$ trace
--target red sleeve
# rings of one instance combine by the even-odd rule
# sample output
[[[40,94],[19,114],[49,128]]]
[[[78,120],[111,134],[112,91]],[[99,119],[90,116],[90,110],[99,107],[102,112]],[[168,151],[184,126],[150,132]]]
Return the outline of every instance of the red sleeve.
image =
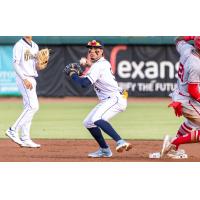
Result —
[[[200,102],[200,95],[199,88],[199,84],[188,84],[188,91],[191,96],[191,97]]]

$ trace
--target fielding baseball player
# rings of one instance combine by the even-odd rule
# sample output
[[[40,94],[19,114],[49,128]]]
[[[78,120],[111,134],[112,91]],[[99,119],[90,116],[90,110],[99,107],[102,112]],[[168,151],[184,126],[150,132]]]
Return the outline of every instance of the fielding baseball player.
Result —
[[[180,55],[180,64],[178,72],[178,76],[177,87],[171,95],[173,102],[169,106],[174,108],[175,114],[179,117],[183,115],[185,120],[181,125],[177,133],[175,138],[171,138],[167,135],[164,139],[163,146],[161,153],[161,157],[167,155],[168,157],[177,158],[187,157],[187,154],[185,154],[184,150],[179,150],[179,145],[187,143],[192,143],[200,141],[200,93],[199,89],[200,79],[200,36],[181,36],[176,39],[176,48]],[[194,39],[194,46],[193,46],[187,42]]]
[[[25,36],[16,43],[13,49],[13,64],[16,74],[16,82],[23,99],[24,110],[14,124],[6,131],[6,135],[16,143],[22,147],[30,147],[35,148],[40,147],[40,144],[37,144],[31,140],[30,135],[30,129],[32,120],[34,115],[39,109],[39,105],[37,96],[36,91],[36,81],[35,79],[38,75],[36,68],[36,60],[34,59],[37,54],[39,50],[38,45],[32,41],[32,36]],[[21,131],[21,137],[19,137],[19,131]]]
[[[66,67],[66,71],[67,75],[71,77],[73,81],[83,87],[87,87],[93,85],[100,102],[88,115],[85,119],[83,123],[88,130],[97,142],[100,147],[96,152],[90,153],[87,155],[90,157],[112,157],[112,152],[105,140],[101,132],[102,129],[106,133],[112,138],[116,141],[116,151],[121,152],[130,150],[133,146],[131,144],[123,140],[117,132],[116,132],[108,121],[117,114],[124,111],[127,106],[127,93],[124,93],[121,88],[119,88],[111,69],[111,65],[104,57],[104,51],[102,43],[99,41],[94,40],[87,43],[89,57],[92,62],[90,69],[84,77],[80,77],[76,70],[73,69],[71,70]]]

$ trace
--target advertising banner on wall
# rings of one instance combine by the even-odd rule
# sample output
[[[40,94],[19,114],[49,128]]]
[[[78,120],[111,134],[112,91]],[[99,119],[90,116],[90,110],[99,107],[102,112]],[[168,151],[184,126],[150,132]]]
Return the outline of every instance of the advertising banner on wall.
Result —
[[[118,82],[121,87],[128,90],[130,96],[168,96],[170,92],[174,89],[176,85],[177,71],[179,67],[178,54],[174,46],[129,46],[121,45],[110,48],[110,54],[109,58],[115,73],[116,78]]]
[[[120,87],[128,90],[129,96],[138,97],[166,97],[175,88],[176,84],[177,72],[179,65],[178,61],[179,57],[174,45],[111,45],[109,46],[105,46],[105,57],[111,62],[112,68]],[[76,96],[95,96],[92,85],[89,89],[83,89],[78,85],[74,84],[69,78],[67,78],[63,72],[64,67],[71,62],[78,62],[81,57],[86,56],[87,52],[87,48],[85,46],[75,45],[53,45],[45,46],[39,45],[40,49],[46,47],[51,48],[51,53],[49,63],[47,69],[39,72],[39,76],[37,79],[37,92],[39,96],[53,97]],[[0,46],[0,95],[19,95],[15,82],[15,76],[12,65],[12,47],[8,46]]]
[[[169,95],[176,85],[177,72],[179,65],[178,61],[179,57],[174,45],[154,45],[156,46],[139,45],[135,46],[131,45],[118,45],[114,46],[105,46],[105,56],[111,63],[116,79],[121,87],[128,90],[129,96],[138,97],[165,97]],[[45,96],[94,96],[95,94],[92,88],[86,89],[82,89],[64,76],[63,71],[66,64],[73,62],[78,62],[80,58],[87,54],[87,49],[83,46],[73,46],[51,47],[53,53],[50,60],[48,69],[44,72],[41,72],[39,78],[38,91],[40,95]]]
[[[0,46],[0,95],[19,95],[19,92],[17,86],[16,87],[15,72],[13,71],[12,62],[12,47],[10,46]]]

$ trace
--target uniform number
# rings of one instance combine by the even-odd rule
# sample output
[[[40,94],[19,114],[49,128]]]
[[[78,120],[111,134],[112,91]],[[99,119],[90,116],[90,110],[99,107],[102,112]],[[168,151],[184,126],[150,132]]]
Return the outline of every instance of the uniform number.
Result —
[[[183,83],[184,71],[184,67],[182,63],[180,63],[178,71],[178,76]]]

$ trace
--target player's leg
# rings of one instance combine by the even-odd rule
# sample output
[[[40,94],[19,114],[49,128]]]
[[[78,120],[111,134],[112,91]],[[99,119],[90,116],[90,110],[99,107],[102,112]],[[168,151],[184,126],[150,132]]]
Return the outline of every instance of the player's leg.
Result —
[[[112,155],[112,153],[101,132],[100,128],[95,125],[91,122],[91,119],[94,114],[99,107],[100,107],[101,103],[100,103],[91,111],[85,119],[83,123],[84,125],[85,126],[96,141],[100,147],[100,149],[98,151],[94,152],[88,154],[89,157],[111,157]]]
[[[200,108],[196,103],[191,101],[189,105],[182,105],[183,116],[187,119],[186,120],[181,126],[178,132],[179,137],[175,138],[170,142],[174,145],[175,145],[176,149],[178,149],[179,145],[187,143],[199,142],[198,135],[198,130],[200,130],[200,111],[199,113]]]
[[[93,115],[92,119],[91,119],[94,124],[99,127],[112,138],[117,142],[117,146],[116,150],[119,152],[122,152],[125,148],[127,151],[132,148],[131,144],[125,142],[108,121],[110,119],[119,113],[125,110],[127,105],[127,101],[125,99],[121,99],[121,97],[113,97],[115,98],[111,98],[103,102]]]
[[[34,142],[32,140],[30,136],[30,132],[31,122],[29,122],[25,123],[22,127],[21,141],[23,142],[21,145],[21,147],[36,148],[42,147],[41,146],[41,145]]]
[[[23,119],[27,112],[26,107],[26,102],[24,98],[24,97],[26,93],[25,88],[24,90],[24,86],[21,79],[18,77],[16,77],[16,80],[17,86],[23,98],[24,111],[23,109],[23,111],[13,125],[6,131],[6,135],[11,138],[14,142],[20,145],[22,144],[22,142],[19,137],[19,131],[21,130],[20,121],[23,120]]]
[[[116,141],[122,140],[118,133],[114,130],[110,123],[107,122],[108,118],[111,118],[117,114],[118,114],[118,112],[114,112],[114,108],[117,103],[117,98],[111,98],[101,103],[97,109],[96,109],[91,118],[91,123],[99,127],[112,138]],[[107,113],[111,111],[109,110],[113,110],[112,115],[109,115],[106,120],[101,116],[107,116]]]
[[[22,125],[21,130],[21,139],[24,140],[29,140],[30,138],[30,133],[31,123],[33,122],[29,121],[30,122],[27,121],[26,123]]]
[[[187,122],[187,129],[184,130],[185,133],[183,135],[176,138],[172,139],[171,143],[174,145],[175,145],[176,150],[178,149],[181,144],[192,143],[196,143],[200,141],[200,125],[199,127],[200,122],[200,118],[191,118],[187,120],[188,124]]]
[[[33,86],[33,88],[32,90],[26,89],[24,85],[23,84],[22,80],[18,78],[17,80],[18,86],[23,98],[24,110],[16,121],[11,127],[11,129],[15,131],[20,130],[22,130],[21,140],[26,140],[29,138],[30,141],[30,127],[32,119],[34,115],[37,111],[39,109],[38,98],[37,100],[36,89],[36,82],[34,78],[31,78],[30,80]],[[21,143],[20,145],[22,145]]]
[[[93,127],[91,128],[87,128],[88,130],[97,142],[101,148],[108,148],[108,145],[103,137],[103,136],[100,129],[97,127]]]
[[[182,123],[177,132],[176,136],[177,138],[181,136],[186,135],[188,133],[190,133],[191,129],[192,131],[193,126],[191,126],[189,121],[186,119],[185,122]]]
[[[30,132],[32,121],[33,118],[35,114],[39,109],[39,104],[36,92],[36,83],[35,79],[31,79],[33,87],[32,90],[28,90],[27,93],[25,100],[28,107],[28,111],[24,119],[24,120],[21,125],[21,139],[23,142],[22,147],[29,147],[36,148],[42,146],[39,144],[37,144],[31,140]]]
[[[162,156],[166,154],[171,151],[175,151],[175,153],[178,152],[179,146],[182,144],[190,143],[199,142],[200,128],[200,117],[199,112],[197,112],[195,111],[199,109],[198,108],[192,109],[195,107],[184,106],[183,109],[183,115],[186,119],[184,123],[181,125],[177,133],[176,137],[172,138],[171,138],[168,136],[166,136],[163,143],[163,147],[161,153]]]
[[[101,148],[108,148],[108,145],[103,137],[103,136],[100,129],[93,123],[92,124],[92,120],[91,120],[93,116],[99,108],[101,105],[101,103],[97,105],[96,104],[95,109],[94,107],[90,113],[89,113],[85,119],[84,118],[83,124],[88,130],[97,142]]]
[[[93,137],[97,142],[100,147],[97,151],[93,152],[88,154],[89,157],[110,157],[112,156],[112,152],[109,146],[106,142],[101,132],[100,128],[96,127],[92,127],[94,128],[87,128],[89,132],[90,132]]]

